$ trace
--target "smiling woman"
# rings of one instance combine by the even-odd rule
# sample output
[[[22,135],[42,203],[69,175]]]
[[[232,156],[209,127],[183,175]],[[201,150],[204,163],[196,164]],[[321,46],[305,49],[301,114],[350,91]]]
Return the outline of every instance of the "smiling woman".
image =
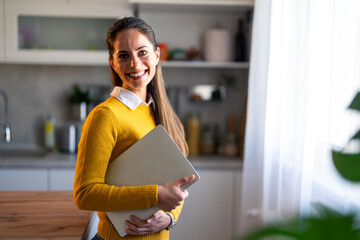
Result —
[[[90,113],[83,126],[79,147],[74,186],[74,194],[75,202],[78,208],[98,212],[99,219],[98,232],[93,239],[122,239],[107,216],[106,212],[142,209],[156,206],[162,209],[147,219],[138,219],[134,216],[129,216],[129,221],[125,221],[126,227],[127,239],[169,240],[169,230],[173,227],[180,214],[184,199],[188,197],[188,192],[180,190],[182,185],[194,180],[194,176],[185,177],[176,181],[159,185],[151,185],[130,187],[122,186],[113,186],[106,183],[105,178],[108,165],[127,149],[153,129],[158,124],[162,124],[185,156],[189,153],[185,139],[183,126],[171,106],[167,97],[159,63],[160,51],[157,45],[154,34],[150,26],[140,19],[131,17],[118,20],[109,30],[107,36],[107,45],[109,52],[109,61],[114,89],[109,98],[104,102],[100,104]]]

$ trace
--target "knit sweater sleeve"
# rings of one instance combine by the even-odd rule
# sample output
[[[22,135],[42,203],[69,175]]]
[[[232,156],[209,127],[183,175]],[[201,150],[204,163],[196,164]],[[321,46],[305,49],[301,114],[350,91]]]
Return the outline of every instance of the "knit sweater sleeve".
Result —
[[[183,207],[184,201],[183,201],[181,205],[176,207],[175,209],[170,212],[174,215],[175,221],[176,222],[177,222],[180,216],[181,211]]]
[[[106,184],[105,179],[106,172],[113,149],[118,139],[119,131],[116,118],[111,110],[104,106],[95,108],[88,117],[83,126],[81,138],[79,145],[78,157],[75,174],[74,189],[74,199],[76,204],[79,209],[95,211],[120,211],[146,208],[158,205],[157,190],[157,185],[153,185],[130,187],[118,187]]]

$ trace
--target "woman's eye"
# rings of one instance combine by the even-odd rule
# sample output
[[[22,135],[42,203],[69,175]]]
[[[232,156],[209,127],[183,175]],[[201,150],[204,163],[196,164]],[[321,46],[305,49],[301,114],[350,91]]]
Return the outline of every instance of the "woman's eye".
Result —
[[[143,56],[147,54],[147,51],[145,50],[141,50],[139,53],[140,56]]]
[[[124,60],[128,58],[128,55],[126,54],[120,54],[119,57],[119,59]]]

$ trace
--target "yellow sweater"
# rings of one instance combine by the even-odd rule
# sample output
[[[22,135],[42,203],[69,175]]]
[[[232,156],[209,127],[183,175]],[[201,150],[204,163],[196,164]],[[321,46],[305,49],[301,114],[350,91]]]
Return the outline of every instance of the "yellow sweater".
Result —
[[[116,187],[105,184],[105,176],[108,164],[127,149],[133,144],[144,136],[156,126],[154,118],[154,114],[151,106],[140,105],[134,110],[130,109],[114,97],[111,97],[104,102],[98,105],[89,115],[84,124],[81,137],[75,174],[74,189],[74,199],[78,208],[84,210],[97,211],[99,218],[98,232],[100,236],[106,240],[128,239],[137,240],[165,240],[169,239],[169,232],[165,230],[158,233],[142,236],[128,236],[121,238],[107,216],[105,212],[110,211],[119,211],[140,209],[158,205],[157,185],[152,185],[132,187]],[[180,206],[172,211],[176,221],[178,219],[182,206]]]

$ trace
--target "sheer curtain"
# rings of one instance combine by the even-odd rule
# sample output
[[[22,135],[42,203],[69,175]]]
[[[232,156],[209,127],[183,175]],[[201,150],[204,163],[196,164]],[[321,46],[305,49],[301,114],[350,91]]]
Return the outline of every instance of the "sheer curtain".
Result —
[[[343,180],[336,171],[333,165],[330,153],[332,148],[346,146],[347,142],[360,126],[360,117],[346,108],[360,88],[360,0],[256,0],[255,5],[249,83],[247,124],[246,129],[243,177],[241,218],[241,231],[244,233],[264,223],[296,214],[307,214],[311,212],[311,202],[322,202],[344,212],[359,208],[360,190],[359,184],[352,184]]]

